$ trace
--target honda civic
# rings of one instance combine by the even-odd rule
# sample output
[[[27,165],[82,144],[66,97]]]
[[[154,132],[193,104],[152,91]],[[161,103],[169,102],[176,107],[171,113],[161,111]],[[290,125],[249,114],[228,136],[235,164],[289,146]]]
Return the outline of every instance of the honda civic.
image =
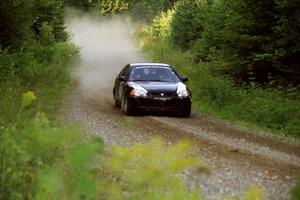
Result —
[[[151,63],[132,63],[134,64],[129,64],[124,67],[116,78],[113,90],[113,97],[115,106],[120,107],[124,114],[129,115],[133,115],[138,114],[139,111],[150,111],[175,112],[183,117],[189,117],[191,112],[192,96],[190,91],[185,84],[188,80],[186,77],[179,76],[175,70],[169,64]]]

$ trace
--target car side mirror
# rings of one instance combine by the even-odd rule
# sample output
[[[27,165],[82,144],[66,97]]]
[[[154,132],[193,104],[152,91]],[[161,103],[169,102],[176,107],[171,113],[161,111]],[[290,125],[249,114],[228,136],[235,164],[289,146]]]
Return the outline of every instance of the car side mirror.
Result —
[[[181,77],[181,81],[183,82],[187,82],[188,80],[188,78],[186,77]]]
[[[122,82],[126,82],[126,77],[125,76],[122,76],[118,77],[118,81],[119,80]]]

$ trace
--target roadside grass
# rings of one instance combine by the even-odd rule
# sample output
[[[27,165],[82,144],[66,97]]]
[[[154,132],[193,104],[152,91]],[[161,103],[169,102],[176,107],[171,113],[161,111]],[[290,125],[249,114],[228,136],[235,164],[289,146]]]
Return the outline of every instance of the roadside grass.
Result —
[[[175,67],[181,74],[189,77],[188,83],[193,95],[193,108],[198,111],[236,124],[242,127],[253,129],[259,132],[268,132],[277,137],[287,137],[298,142],[300,141],[300,96],[299,92],[293,87],[283,90],[272,88],[264,88],[258,85],[238,85],[228,78],[217,74],[211,70],[213,65],[222,65],[222,63],[204,62],[195,64],[195,57],[194,52],[190,51],[183,52],[177,48],[173,47],[167,39],[161,39],[153,36],[151,29],[143,28],[136,33],[136,39],[141,48],[150,59],[155,62],[163,62],[168,63]]]
[[[60,107],[62,96],[66,89],[71,85],[72,81],[68,71],[68,67],[70,62],[78,52],[77,48],[71,43],[54,43],[50,45],[42,45],[38,42],[33,40],[24,43],[23,49],[14,53],[10,53],[1,50],[0,55],[1,60],[0,111],[0,150],[1,154],[0,165],[1,184],[0,191],[0,199],[32,199],[36,193],[38,176],[43,170],[47,171],[51,169],[56,163],[60,163],[67,152],[72,150],[73,144],[78,146],[77,142],[86,141],[76,138],[83,138],[74,128],[68,127],[57,127],[52,124],[54,120],[48,120],[43,113],[53,118]]]
[[[300,177],[298,177],[298,180],[296,186],[292,189],[290,193],[291,193],[291,200],[299,200],[300,198]]]
[[[194,155],[195,152],[191,144],[184,142],[179,142],[173,146],[169,146],[159,138],[143,144],[137,144],[127,148],[121,147],[113,147],[105,158],[100,171],[99,177],[101,188],[101,199],[113,200],[132,199],[145,199],[149,200],[168,199],[202,199],[200,190],[196,187],[195,189],[188,189],[184,183],[180,178],[180,173],[187,170],[193,170],[197,173],[207,170],[205,164]]]
[[[34,91],[41,101],[40,101],[30,110],[36,110],[45,112],[49,116],[55,115],[60,106],[61,98],[66,88],[72,84],[72,80],[69,74],[68,64],[78,51],[78,50],[72,43],[56,43],[52,46],[46,47],[40,45],[35,41],[33,41],[29,44],[25,44],[24,51],[14,53],[0,52],[0,57],[2,61],[1,66],[2,70],[0,91],[1,93],[0,104],[0,125],[9,124],[15,121],[15,117],[20,107],[20,103],[19,100],[22,94],[29,90]],[[6,70],[3,70],[4,66]]]
[[[28,118],[26,111],[19,114],[17,122],[12,126],[4,130],[1,134],[1,140],[0,151],[1,155],[0,170],[1,178],[0,199],[79,199],[83,197],[89,198],[95,194],[96,181],[91,172],[101,160],[100,157],[103,151],[103,147],[101,139],[95,138],[89,139],[85,136],[81,134],[78,128],[73,126],[55,127],[51,123],[42,113],[38,113],[32,118]]]

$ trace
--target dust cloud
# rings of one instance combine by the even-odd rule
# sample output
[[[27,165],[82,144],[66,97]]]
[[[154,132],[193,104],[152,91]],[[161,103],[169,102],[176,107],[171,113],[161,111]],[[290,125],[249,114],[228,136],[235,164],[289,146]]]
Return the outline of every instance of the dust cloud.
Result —
[[[69,17],[66,19],[68,31],[71,33],[73,42],[80,48],[80,61],[74,69],[74,74],[79,85],[79,89],[80,93],[87,101],[92,102],[98,106],[103,106],[112,105],[112,93],[114,81],[115,78],[120,71],[127,63],[140,62],[145,62],[144,58],[135,45],[132,39],[133,33],[135,32],[136,26],[131,25],[123,18],[99,19],[95,17],[87,15],[81,15],[83,16]]]

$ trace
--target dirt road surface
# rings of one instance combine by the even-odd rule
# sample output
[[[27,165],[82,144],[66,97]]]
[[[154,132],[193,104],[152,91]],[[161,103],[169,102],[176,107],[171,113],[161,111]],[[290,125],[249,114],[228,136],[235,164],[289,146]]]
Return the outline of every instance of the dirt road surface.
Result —
[[[73,36],[73,41],[81,48],[80,61],[74,68],[74,75],[78,82],[78,87],[74,89],[66,99],[66,104],[63,114],[66,121],[82,124],[90,135],[100,136],[104,139],[106,147],[118,145],[127,146],[137,143],[144,143],[155,137],[161,137],[169,144],[173,144],[183,139],[192,141],[198,148],[200,158],[205,161],[211,170],[211,174],[198,177],[192,177],[188,181],[193,184],[199,184],[205,199],[212,200],[232,196],[240,196],[250,187],[254,185],[259,186],[263,189],[266,199],[275,200],[284,200],[289,199],[289,192],[295,183],[296,179],[300,174],[300,145],[278,140],[239,129],[199,113],[193,112],[190,118],[185,119],[181,118],[162,116],[148,116],[126,117],[118,109],[113,106],[112,95],[112,90],[114,79],[122,67],[128,63],[150,61],[145,59],[143,55],[137,48],[131,39],[136,27],[127,24],[125,20],[116,18],[107,21],[99,20],[89,16],[68,18],[68,27]]]

